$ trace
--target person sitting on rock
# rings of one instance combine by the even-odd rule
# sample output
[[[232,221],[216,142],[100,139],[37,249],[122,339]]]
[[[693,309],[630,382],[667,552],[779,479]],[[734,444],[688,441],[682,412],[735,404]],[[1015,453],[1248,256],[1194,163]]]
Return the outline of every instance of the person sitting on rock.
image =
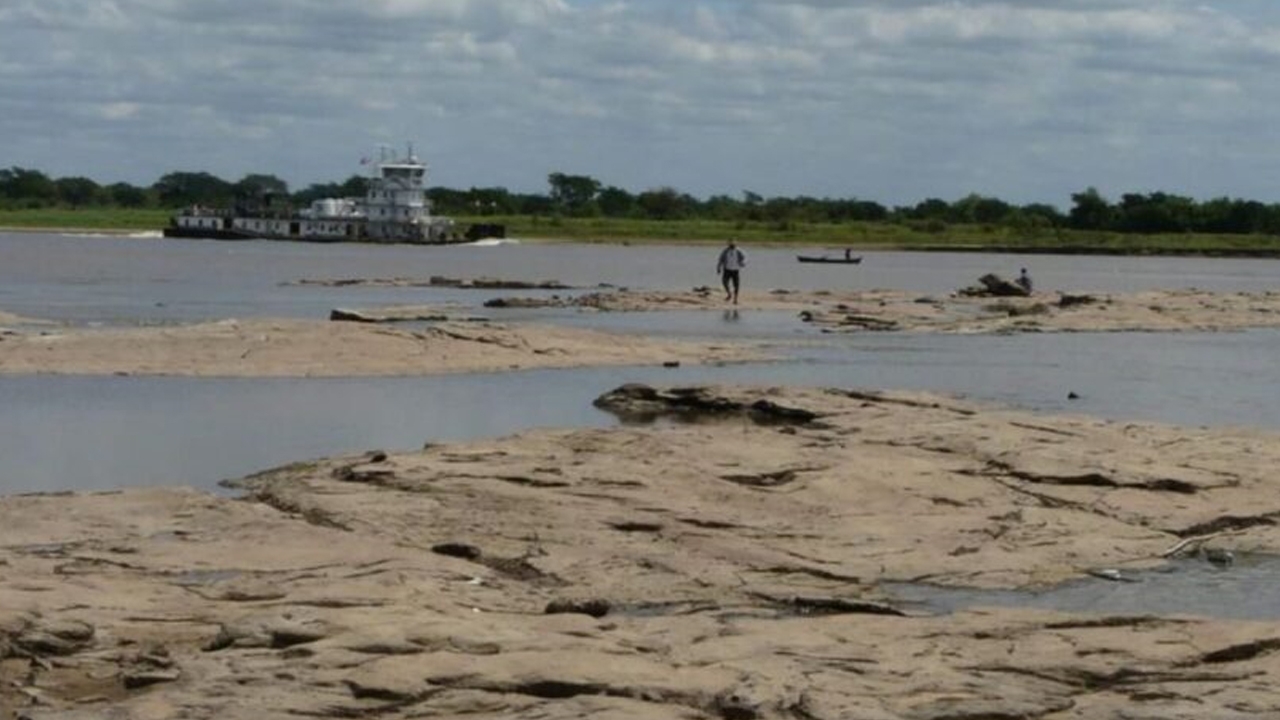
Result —
[[[1033,285],[1031,277],[1030,277],[1026,268],[1022,268],[1019,276],[1016,281],[1017,285],[1025,290],[1028,295],[1031,294]]]

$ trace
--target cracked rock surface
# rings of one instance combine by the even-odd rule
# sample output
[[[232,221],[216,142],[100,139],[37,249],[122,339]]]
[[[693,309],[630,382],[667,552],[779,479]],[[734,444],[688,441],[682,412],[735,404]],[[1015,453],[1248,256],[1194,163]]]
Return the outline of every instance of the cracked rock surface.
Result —
[[[1114,615],[977,607],[939,616],[897,601],[885,584],[906,581],[991,588],[1039,588],[1095,569],[1157,566],[1171,549],[1204,540],[1226,550],[1280,551],[1280,498],[1273,475],[1280,453],[1276,435],[1044,416],[932,395],[848,390],[624,386],[598,403],[638,424],[594,430],[537,431],[498,440],[432,446],[418,453],[378,452],[292,464],[237,481],[246,496],[237,500],[180,488],[0,498],[0,714],[45,718],[344,718],[493,717],[1000,719],[1266,718],[1280,715],[1280,635],[1274,622],[1150,614]]]

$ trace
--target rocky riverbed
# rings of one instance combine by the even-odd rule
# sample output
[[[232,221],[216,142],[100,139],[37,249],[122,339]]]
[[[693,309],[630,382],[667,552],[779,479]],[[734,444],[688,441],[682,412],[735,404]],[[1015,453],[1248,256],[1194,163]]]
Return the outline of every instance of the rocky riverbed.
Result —
[[[890,590],[898,582],[1033,589],[1102,570],[1120,574],[1178,555],[1280,550],[1280,502],[1272,470],[1280,459],[1280,438],[1267,434],[1043,416],[935,395],[742,387],[657,388],[624,386],[597,401],[627,423],[604,430],[541,430],[507,438],[300,462],[243,479],[241,500],[170,489],[0,498],[0,709],[34,718],[414,717],[859,718],[950,720],[985,718],[1261,718],[1280,714],[1280,641],[1273,622],[1140,614],[1119,616],[978,607],[938,616],[903,603]]]
[[[742,293],[738,310],[795,311],[798,320],[828,332],[897,331],[962,333],[1233,330],[1252,327],[1280,327],[1280,292],[1214,292],[1195,290],[1160,290],[1130,293],[1039,292],[1020,297],[994,297],[957,293],[940,297],[886,290],[800,292],[780,289]],[[703,287],[681,292],[610,290],[554,297],[497,297],[485,303],[490,308],[562,307],[589,311],[628,312],[723,309],[728,306],[719,290]]]

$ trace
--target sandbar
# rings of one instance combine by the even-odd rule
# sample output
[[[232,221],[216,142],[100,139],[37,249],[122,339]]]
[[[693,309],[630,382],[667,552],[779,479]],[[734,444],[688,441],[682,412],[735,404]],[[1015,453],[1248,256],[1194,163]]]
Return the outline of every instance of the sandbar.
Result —
[[[161,327],[121,328],[70,328],[14,333],[0,338],[0,374],[159,375],[241,377],[401,376],[601,365],[657,365],[735,362],[764,357],[763,353],[740,343],[667,340],[551,326],[473,322],[443,322],[419,329],[392,328],[361,323],[287,319],[247,319]]]
[[[1130,293],[1038,292],[1026,297],[978,297],[959,294],[933,295],[892,290],[800,291],[783,289],[744,292],[736,305],[725,301],[721,292],[705,287],[686,291],[608,290],[561,297],[498,297],[487,303],[490,307],[562,307],[605,312],[640,312],[694,310],[787,311],[796,313],[801,320],[827,332],[894,331],[952,333],[1190,331],[1236,330],[1257,327],[1280,327],[1280,292],[1219,292],[1190,289],[1156,290]]]

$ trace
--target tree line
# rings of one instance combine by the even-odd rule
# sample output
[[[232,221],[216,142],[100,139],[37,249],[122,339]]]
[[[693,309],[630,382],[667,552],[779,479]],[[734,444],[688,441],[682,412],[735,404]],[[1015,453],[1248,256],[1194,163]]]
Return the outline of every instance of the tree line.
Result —
[[[1280,204],[1223,197],[1204,201],[1162,192],[1123,194],[1117,201],[1108,200],[1093,187],[1071,195],[1071,206],[1064,212],[1052,205],[1040,203],[1018,205],[974,193],[953,201],[931,198],[909,205],[892,207],[860,198],[767,197],[745,190],[740,197],[717,195],[701,199],[667,186],[633,193],[586,175],[549,173],[547,193],[514,193],[500,187],[461,190],[432,186],[426,192],[436,214],[463,216],[605,217],[662,220],[708,220],[769,223],[782,228],[799,223],[885,222],[909,225],[915,229],[941,233],[951,224],[970,224],[1034,231],[1058,228],[1129,233],[1280,234]],[[233,183],[205,172],[171,172],[145,188],[121,182],[103,186],[86,177],[52,178],[37,170],[14,167],[0,170],[0,209],[108,207],[174,209],[194,205],[229,207],[248,198],[273,197],[275,201],[301,208],[320,198],[364,196],[369,180],[356,174],[339,183],[317,183],[292,193],[285,181],[271,174],[250,174]]]

